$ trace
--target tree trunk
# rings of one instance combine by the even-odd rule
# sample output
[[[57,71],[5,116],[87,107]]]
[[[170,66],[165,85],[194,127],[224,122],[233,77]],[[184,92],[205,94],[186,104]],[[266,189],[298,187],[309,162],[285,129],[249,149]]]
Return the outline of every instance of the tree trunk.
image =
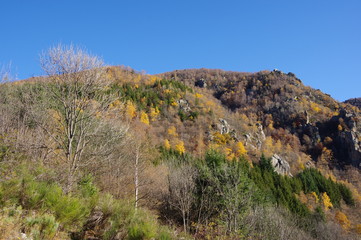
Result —
[[[138,206],[139,192],[139,150],[140,150],[138,146],[136,147],[135,158],[134,175],[135,193],[135,208],[136,210]]]
[[[182,211],[183,224],[184,228],[184,232],[188,233],[187,232],[187,228],[186,219],[186,215],[185,211]]]

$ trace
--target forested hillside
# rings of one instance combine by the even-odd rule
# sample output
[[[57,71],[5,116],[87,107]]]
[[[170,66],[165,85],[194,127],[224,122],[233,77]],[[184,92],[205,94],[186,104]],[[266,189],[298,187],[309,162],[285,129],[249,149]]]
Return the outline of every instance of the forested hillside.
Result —
[[[3,75],[0,87],[0,154],[1,170],[0,193],[0,239],[360,239],[361,233],[361,110],[353,105],[338,102],[320,91],[306,86],[292,73],[284,73],[278,70],[247,73],[205,69],[180,70],[157,75],[147,75],[126,67],[105,66],[99,58],[75,47],[61,45],[50,49],[42,55],[40,62],[45,75],[21,81],[8,81],[8,74]]]

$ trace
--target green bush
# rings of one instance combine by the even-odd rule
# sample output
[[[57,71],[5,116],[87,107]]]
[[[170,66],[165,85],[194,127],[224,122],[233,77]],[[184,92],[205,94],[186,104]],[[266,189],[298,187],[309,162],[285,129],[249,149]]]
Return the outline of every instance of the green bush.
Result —
[[[26,225],[29,229],[29,230],[32,235],[34,240],[48,240],[53,238],[56,234],[58,230],[59,224],[55,219],[56,218],[52,215],[48,214],[45,214],[41,216],[32,217],[28,217],[26,220]]]
[[[75,225],[81,226],[86,219],[90,212],[90,210],[84,201],[75,197],[65,196],[61,196],[63,197],[59,197],[59,199],[54,205],[50,206],[49,205],[49,209],[53,210],[55,215],[64,226],[77,226]]]
[[[89,174],[87,175],[85,175],[78,183],[78,187],[80,191],[82,197],[86,198],[90,198],[93,197],[98,194],[99,190],[98,189],[94,184],[93,181],[93,177]]]
[[[131,240],[136,240],[151,239],[155,237],[156,236],[157,226],[152,222],[141,219],[141,220],[138,219],[133,222],[132,223],[128,229],[128,239]]]
[[[98,206],[99,210],[103,212],[104,216],[107,218],[105,226],[105,230],[103,234],[103,239],[112,239],[120,234],[122,239],[128,239],[132,240],[141,239],[173,239],[169,233],[166,228],[160,226],[157,222],[155,216],[148,212],[142,209],[135,210],[134,206],[131,202],[122,200],[117,200],[113,198],[110,194],[105,194],[99,198]]]
[[[61,187],[58,184],[40,180],[36,180],[39,176],[37,171],[43,171],[35,168],[34,174],[30,174],[28,170],[24,170],[21,165],[20,169],[12,179],[4,181],[0,184],[0,189],[3,189],[2,193],[1,202],[5,205],[14,205],[21,206],[27,210],[39,210],[42,212],[47,212],[55,217],[56,221],[64,228],[71,229],[82,226],[90,211],[89,198],[87,199],[75,195],[73,196],[64,194]]]
[[[171,234],[168,229],[165,229],[164,227],[160,229],[159,230],[158,238],[156,239],[163,240],[172,240],[173,238]]]
[[[103,212],[104,216],[107,216],[107,224],[109,227],[104,231],[103,238],[106,239],[112,239],[116,236],[118,231],[122,229],[126,229],[130,224],[134,215],[134,206],[128,202],[120,200],[116,200],[111,194],[105,194],[99,197],[98,205],[99,209]]]

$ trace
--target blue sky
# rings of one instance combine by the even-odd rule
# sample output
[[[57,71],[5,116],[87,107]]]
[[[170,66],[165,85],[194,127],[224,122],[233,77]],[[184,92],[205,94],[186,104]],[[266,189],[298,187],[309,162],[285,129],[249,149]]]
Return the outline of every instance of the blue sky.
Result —
[[[251,72],[276,68],[286,72],[293,72],[307,85],[321,90],[341,101],[354,97],[361,97],[361,13],[361,0],[324,0],[282,1],[256,0],[252,1],[174,0],[151,1],[121,0],[116,1],[66,0],[39,0],[25,1],[14,0],[1,2],[0,22],[2,34],[0,42],[0,64],[12,63],[13,70],[19,79],[40,75],[39,54],[56,43],[81,45],[94,54],[101,56],[108,65],[125,65],[151,74],[180,69],[205,67],[236,71]]]

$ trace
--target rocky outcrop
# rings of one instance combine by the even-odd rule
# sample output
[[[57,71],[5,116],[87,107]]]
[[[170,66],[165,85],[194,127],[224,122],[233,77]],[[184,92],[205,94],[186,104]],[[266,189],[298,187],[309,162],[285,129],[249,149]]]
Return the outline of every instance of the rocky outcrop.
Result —
[[[230,133],[231,129],[230,125],[228,123],[225,119],[220,118],[219,121],[218,125],[217,123],[217,128],[220,133],[222,134],[226,134]]]
[[[338,140],[342,149],[345,154],[345,156],[348,156],[348,162],[352,164],[354,166],[361,168],[361,143],[359,140],[360,137],[358,133],[353,131],[344,131],[339,134],[339,136]]]
[[[218,132],[221,134],[229,134],[232,139],[236,141],[239,141],[236,130],[231,127],[231,126],[225,119],[221,118],[220,118],[218,123],[212,125],[213,130]],[[207,131],[206,134],[208,141],[213,141],[214,137],[212,133],[212,131]]]
[[[257,132],[253,133],[255,134],[249,133],[245,134],[245,143],[246,147],[247,145],[251,146],[251,148],[260,150],[264,141],[266,138],[266,136],[263,130],[263,125],[259,123],[256,123],[257,128]]]
[[[190,112],[191,110],[188,100],[183,99],[179,99],[177,102],[178,105],[180,110],[181,110],[185,112]]]
[[[354,113],[348,111],[344,109],[341,109],[339,115],[332,118],[330,122],[335,126],[339,126],[338,132],[336,132],[335,136],[335,149],[339,158],[343,164],[350,164],[357,167],[361,168],[361,127],[358,123],[360,120],[360,116],[358,116]]]
[[[266,138],[266,136],[263,130],[263,125],[259,123],[256,123],[256,124],[258,131],[256,135],[257,135],[258,140],[262,141],[263,142]]]
[[[357,107],[361,109],[361,98],[351,98],[353,99],[346,100],[345,103],[348,103]]]
[[[277,173],[279,174],[291,176],[293,175],[290,172],[290,166],[288,162],[284,159],[278,155],[276,154],[274,154],[271,159],[271,163]]]
[[[195,86],[202,88],[206,88],[207,86],[206,80],[202,78],[200,79],[195,82]]]
[[[318,127],[313,125],[309,123],[307,124],[305,124],[302,128],[302,133],[310,137],[311,140],[313,145],[321,141],[321,137],[320,134],[319,129]]]

